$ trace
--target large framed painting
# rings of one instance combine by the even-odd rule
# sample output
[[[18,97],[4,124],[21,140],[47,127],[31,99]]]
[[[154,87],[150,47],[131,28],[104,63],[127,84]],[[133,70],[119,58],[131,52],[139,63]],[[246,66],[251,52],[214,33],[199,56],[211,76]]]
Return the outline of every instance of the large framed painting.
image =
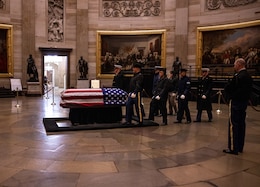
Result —
[[[232,76],[234,72],[233,65],[236,58],[244,58],[246,61],[247,68],[252,76],[260,76],[260,20],[253,21],[240,23],[203,27],[197,27],[197,73],[199,76],[201,66],[209,67],[211,70],[211,75],[218,77],[227,77]]]
[[[109,78],[113,77],[114,73],[114,64],[122,64],[122,69],[127,75],[127,71],[130,75],[132,66],[135,62],[141,63],[144,69],[154,68],[154,66],[159,65],[165,67],[165,48],[166,42],[165,40],[166,30],[143,30],[139,31],[97,31],[97,77],[104,78]]]
[[[13,27],[12,25],[0,24],[0,78],[3,77],[13,77]]]

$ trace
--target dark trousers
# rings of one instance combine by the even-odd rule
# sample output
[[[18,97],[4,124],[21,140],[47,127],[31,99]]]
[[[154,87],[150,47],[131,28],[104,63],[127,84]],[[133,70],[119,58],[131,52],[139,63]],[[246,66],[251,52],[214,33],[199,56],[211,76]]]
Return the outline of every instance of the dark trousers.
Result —
[[[132,119],[133,114],[134,116],[133,109],[133,105],[135,105],[135,109],[138,119],[139,124],[142,124],[143,123],[144,111],[142,103],[142,100],[141,93],[139,92],[137,93],[135,98],[131,98],[129,95],[128,99],[126,103],[126,121],[130,123],[131,123]]]
[[[189,100],[185,99],[178,98],[178,108],[177,117],[177,121],[180,121],[181,123],[184,114],[184,110],[185,112],[187,121],[191,121],[190,111],[188,107],[188,101]]]
[[[198,109],[196,120],[199,121],[201,121],[202,112],[203,110],[202,109]],[[207,109],[206,112],[207,110],[208,119],[211,120],[212,120],[213,116],[212,118],[212,110]]]
[[[155,111],[157,108],[158,105],[159,107],[159,108],[161,112],[163,120],[163,123],[167,124],[167,109],[166,107],[167,99],[163,99],[157,100],[154,98],[153,98],[150,103],[149,118],[150,120],[154,120],[154,115]]]
[[[229,114],[229,120],[228,139],[228,148],[233,151],[237,153],[238,152],[243,152],[244,143],[245,137],[245,131],[246,125],[245,121],[246,115],[246,111],[248,102],[246,101],[233,101],[231,100],[229,104],[230,113]]]

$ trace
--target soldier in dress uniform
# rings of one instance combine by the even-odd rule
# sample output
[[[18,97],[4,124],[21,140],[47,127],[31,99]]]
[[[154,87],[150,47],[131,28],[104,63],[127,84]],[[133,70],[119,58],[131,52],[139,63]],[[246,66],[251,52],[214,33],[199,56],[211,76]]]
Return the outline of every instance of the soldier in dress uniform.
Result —
[[[136,62],[133,66],[132,71],[133,69],[133,74],[134,74],[130,81],[129,86],[129,91],[128,98],[126,104],[126,123],[125,121],[124,125],[131,125],[132,123],[133,109],[133,105],[135,105],[135,109],[138,119],[138,125],[143,125],[144,109],[143,110],[142,99],[142,93],[144,85],[143,79],[144,79],[143,75],[141,72],[142,65],[141,64]]]
[[[155,120],[154,119],[155,110],[157,110],[157,106],[159,106],[159,108],[162,114],[163,120],[162,126],[163,125],[167,125],[167,110],[166,106],[168,95],[169,85],[169,81],[166,75],[166,70],[165,68],[161,68],[160,70],[159,68],[159,79],[157,84],[154,90],[152,99],[150,103],[149,119],[151,120]]]
[[[185,111],[187,122],[185,123],[189,124],[191,123],[191,119],[190,112],[188,105],[188,101],[189,101],[191,85],[190,78],[187,76],[186,75],[187,69],[182,68],[180,71],[180,78],[178,84],[178,96],[177,94],[178,100],[178,108],[177,117],[177,121],[174,122],[177,123],[181,123],[183,117]]]
[[[206,110],[208,115],[208,122],[211,122],[213,117],[212,114],[212,104],[211,99],[212,83],[212,79],[209,75],[210,68],[203,68],[201,69],[202,75],[198,80],[197,97],[197,116],[195,121],[193,122],[201,122],[201,117],[203,109],[204,110]]]
[[[123,89],[124,87],[124,83],[123,85],[124,81],[123,83],[124,79],[124,75],[122,71],[122,65],[117,63],[117,64],[114,65],[114,72],[115,74],[113,80],[112,87],[117,88],[121,88],[119,89],[125,90]]]

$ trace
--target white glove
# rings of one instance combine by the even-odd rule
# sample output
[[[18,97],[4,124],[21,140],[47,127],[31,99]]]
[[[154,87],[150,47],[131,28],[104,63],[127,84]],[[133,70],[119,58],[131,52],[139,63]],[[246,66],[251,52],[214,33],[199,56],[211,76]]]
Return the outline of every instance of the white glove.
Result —
[[[185,99],[185,95],[181,95],[180,97],[181,99]]]
[[[132,93],[131,96],[131,98],[136,98],[136,94],[134,93]]]
[[[156,96],[155,98],[156,100],[160,100],[160,96]]]
[[[206,99],[207,98],[206,95],[202,95],[202,99]]]

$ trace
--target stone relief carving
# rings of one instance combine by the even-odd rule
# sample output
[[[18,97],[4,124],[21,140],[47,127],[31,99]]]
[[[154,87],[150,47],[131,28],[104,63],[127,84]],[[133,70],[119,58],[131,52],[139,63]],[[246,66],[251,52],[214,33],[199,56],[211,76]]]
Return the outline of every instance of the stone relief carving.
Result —
[[[231,7],[242,6],[252,3],[256,2],[258,0],[206,0],[206,6],[208,10],[215,10],[220,8],[222,4],[225,7]]]
[[[6,5],[6,1],[4,0],[0,0],[0,10],[4,10]]]
[[[48,41],[57,42],[62,42],[64,39],[64,26],[63,28],[64,22],[64,4],[63,0],[48,0]]]
[[[161,1],[163,0],[112,0],[114,1],[108,0],[104,0],[102,1],[103,9],[103,15],[106,17],[135,17],[154,16],[159,16],[161,13]]]

